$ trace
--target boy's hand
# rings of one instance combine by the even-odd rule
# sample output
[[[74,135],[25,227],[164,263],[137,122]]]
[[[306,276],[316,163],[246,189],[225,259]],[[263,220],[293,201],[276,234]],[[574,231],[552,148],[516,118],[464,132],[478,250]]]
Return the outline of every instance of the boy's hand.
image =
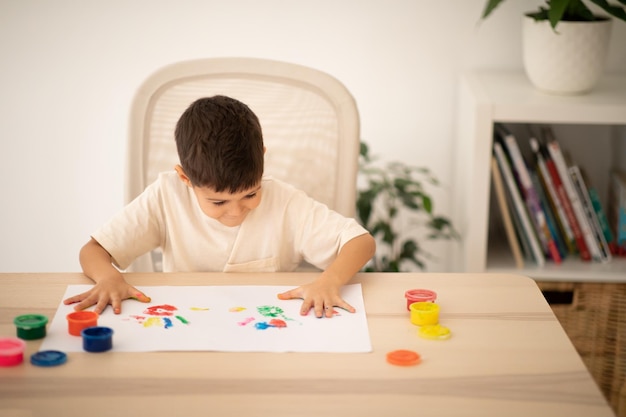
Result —
[[[340,293],[341,286],[337,286],[330,283],[320,277],[316,281],[285,292],[277,295],[280,300],[297,299],[303,299],[300,315],[307,315],[312,308],[317,318],[325,317],[332,318],[333,312],[334,307],[338,307],[352,313],[356,311],[351,305],[341,298]]]
[[[74,308],[76,310],[82,310],[95,305],[94,311],[99,314],[103,312],[107,305],[111,305],[115,314],[121,314],[121,301],[130,298],[146,303],[152,300],[140,291],[127,283],[123,280],[108,280],[102,281],[94,285],[89,291],[67,298],[62,302],[66,305],[78,303]]]

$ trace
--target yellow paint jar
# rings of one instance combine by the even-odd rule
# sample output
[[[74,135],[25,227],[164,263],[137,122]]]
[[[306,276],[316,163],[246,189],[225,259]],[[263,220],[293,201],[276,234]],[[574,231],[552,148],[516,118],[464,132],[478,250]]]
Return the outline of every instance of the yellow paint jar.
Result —
[[[439,305],[433,302],[415,302],[410,305],[410,317],[411,323],[418,326],[433,325],[438,324],[440,307]]]

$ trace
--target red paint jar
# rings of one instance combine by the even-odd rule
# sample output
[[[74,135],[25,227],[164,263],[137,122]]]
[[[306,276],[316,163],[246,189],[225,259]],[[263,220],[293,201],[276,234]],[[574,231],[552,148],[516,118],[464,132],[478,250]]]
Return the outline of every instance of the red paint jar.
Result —
[[[410,310],[410,304],[417,302],[432,302],[436,301],[437,295],[434,291],[429,290],[425,289],[413,289],[405,292],[405,297],[407,300],[407,310],[411,311]]]
[[[4,338],[0,338],[0,366],[6,367],[7,366],[13,366],[21,364],[23,361],[24,356],[24,352],[26,348],[26,342],[20,338],[6,337]]]

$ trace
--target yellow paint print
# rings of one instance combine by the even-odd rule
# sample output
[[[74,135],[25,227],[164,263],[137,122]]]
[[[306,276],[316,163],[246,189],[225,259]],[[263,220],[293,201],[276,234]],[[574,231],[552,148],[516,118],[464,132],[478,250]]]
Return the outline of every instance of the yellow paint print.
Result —
[[[143,326],[145,327],[158,326],[162,326],[161,319],[158,317],[150,317],[146,320],[144,321]]]

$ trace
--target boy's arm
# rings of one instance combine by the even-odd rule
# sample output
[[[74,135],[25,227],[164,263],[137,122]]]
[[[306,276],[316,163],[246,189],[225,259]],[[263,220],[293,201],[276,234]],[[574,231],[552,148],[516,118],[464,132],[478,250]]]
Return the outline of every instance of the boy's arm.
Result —
[[[367,233],[349,240],[342,248],[336,258],[318,278],[311,283],[278,295],[279,299],[289,299],[298,298],[303,299],[301,314],[306,315],[313,307],[316,317],[332,317],[334,305],[353,313],[355,309],[342,299],[340,295],[340,289],[371,259],[375,252],[376,246],[375,239]]]
[[[87,292],[74,296],[64,300],[64,304],[69,304],[78,303],[75,307],[76,310],[81,310],[96,304],[94,311],[100,314],[110,303],[116,315],[121,312],[121,301],[130,298],[134,298],[143,302],[149,302],[150,298],[146,296],[135,288],[129,285],[124,279],[121,273],[113,266],[111,255],[96,241],[92,238],[81,249],[79,258],[81,266],[85,275],[94,281],[96,285]]]

